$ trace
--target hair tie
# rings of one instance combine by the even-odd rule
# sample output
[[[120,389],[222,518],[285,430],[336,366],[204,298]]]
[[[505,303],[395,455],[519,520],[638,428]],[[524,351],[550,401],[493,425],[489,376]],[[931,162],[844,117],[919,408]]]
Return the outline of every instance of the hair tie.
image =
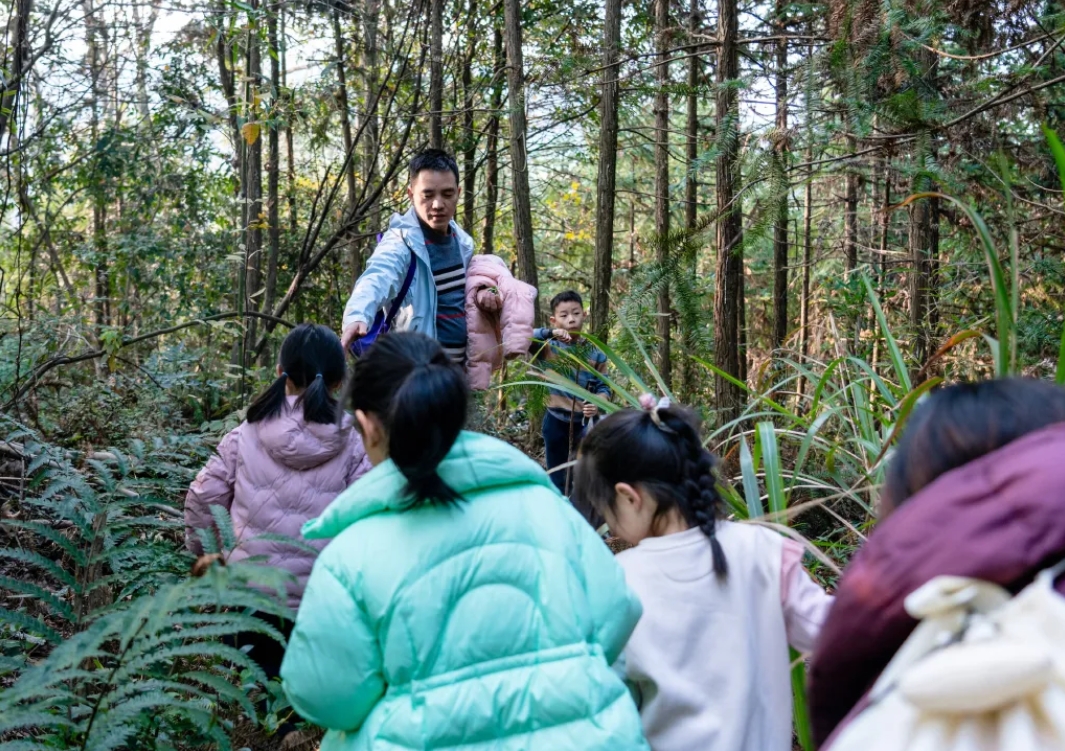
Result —
[[[315,375],[315,379],[322,379],[323,377],[322,373],[318,373]]]
[[[280,376],[281,378],[285,378],[285,379],[289,378],[289,374],[286,372],[282,372]]]
[[[638,399],[639,405],[644,411],[648,412],[652,421],[658,429],[666,433],[676,435],[676,431],[662,421],[660,411],[671,407],[673,402],[667,397],[656,400],[654,396],[648,393],[644,393]]]

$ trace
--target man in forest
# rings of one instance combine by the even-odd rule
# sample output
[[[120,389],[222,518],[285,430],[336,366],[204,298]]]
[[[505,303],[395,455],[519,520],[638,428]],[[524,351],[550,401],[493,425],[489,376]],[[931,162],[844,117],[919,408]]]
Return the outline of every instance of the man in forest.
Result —
[[[392,328],[417,331],[438,339],[452,360],[461,365],[465,363],[467,334],[465,311],[465,291],[466,271],[474,251],[472,238],[458,226],[454,219],[461,192],[457,162],[451,155],[439,149],[428,149],[416,155],[410,164],[408,193],[412,206],[405,214],[395,214],[355,285],[343,313],[342,342],[346,351],[353,341],[366,334],[377,313],[390,305],[403,288],[409,272],[414,272],[405,299],[401,301],[403,310]]]

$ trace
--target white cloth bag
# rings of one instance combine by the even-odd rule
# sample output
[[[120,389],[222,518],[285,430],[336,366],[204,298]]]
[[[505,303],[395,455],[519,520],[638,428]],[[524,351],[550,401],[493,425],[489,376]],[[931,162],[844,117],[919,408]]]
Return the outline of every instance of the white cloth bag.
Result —
[[[911,594],[905,601],[906,611],[921,621],[878,680],[870,694],[870,705],[842,730],[830,747],[831,751],[1065,751],[1065,599],[1054,590],[1054,581],[1065,569],[1065,563],[1041,573],[1034,582],[1012,599],[1003,588],[975,579],[939,576]]]

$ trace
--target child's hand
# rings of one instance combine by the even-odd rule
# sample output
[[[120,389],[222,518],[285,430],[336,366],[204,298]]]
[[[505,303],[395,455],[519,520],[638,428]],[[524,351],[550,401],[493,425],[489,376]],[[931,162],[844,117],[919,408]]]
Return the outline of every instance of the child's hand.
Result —
[[[556,339],[565,343],[569,343],[572,341],[572,337],[570,333],[562,328],[557,328],[552,331],[552,337]]]
[[[590,402],[584,402],[582,411],[585,418],[591,418],[596,417],[599,413],[599,408],[594,404]]]

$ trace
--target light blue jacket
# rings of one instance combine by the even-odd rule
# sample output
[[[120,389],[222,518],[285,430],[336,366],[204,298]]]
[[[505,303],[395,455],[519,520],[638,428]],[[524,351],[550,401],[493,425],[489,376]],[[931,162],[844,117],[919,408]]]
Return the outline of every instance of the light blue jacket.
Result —
[[[417,259],[415,276],[398,319],[403,323],[395,328],[416,331],[436,339],[437,295],[431,268],[431,263],[421,227],[415,210],[412,206],[405,214],[393,214],[387,230],[371,256],[365,270],[359,278],[345,307],[342,326],[346,328],[355,323],[371,324],[377,312],[388,307],[401,288],[409,266],[411,252]],[[449,225],[459,241],[464,264],[467,268],[474,252],[473,239],[453,221]]]
[[[622,569],[589,525],[556,491],[542,468],[515,448],[485,435],[463,432],[439,468],[440,476],[466,500],[452,507],[422,506],[403,511],[406,481],[391,460],[365,474],[302,531],[307,539],[334,538],[316,561],[282,665],[283,687],[299,715],[329,730],[320,751],[647,751],[638,711],[626,687],[608,664],[619,656],[641,614],[641,605],[626,584]]]

